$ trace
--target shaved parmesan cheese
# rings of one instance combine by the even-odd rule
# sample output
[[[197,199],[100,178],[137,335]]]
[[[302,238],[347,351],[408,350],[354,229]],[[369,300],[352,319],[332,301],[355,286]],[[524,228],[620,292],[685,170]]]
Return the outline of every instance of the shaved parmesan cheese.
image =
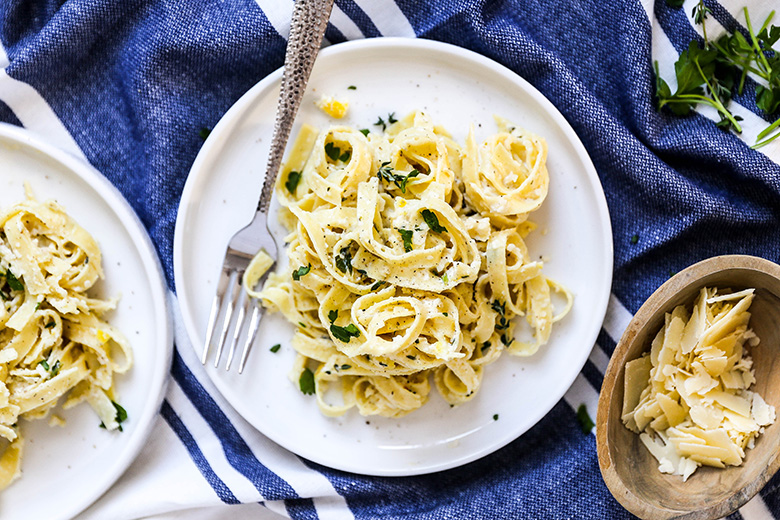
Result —
[[[750,315],[748,310],[754,295],[754,289],[719,294],[717,289],[703,287],[690,313],[682,304],[665,316],[664,325],[652,342],[650,352],[626,364],[622,419],[627,428],[639,434],[642,442],[659,463],[659,472],[683,476],[684,482],[701,464],[721,468],[741,465],[747,448],[752,448],[758,436],[776,417],[775,409],[749,388],[756,381],[751,360],[744,346],[758,346],[758,338],[748,326]]]

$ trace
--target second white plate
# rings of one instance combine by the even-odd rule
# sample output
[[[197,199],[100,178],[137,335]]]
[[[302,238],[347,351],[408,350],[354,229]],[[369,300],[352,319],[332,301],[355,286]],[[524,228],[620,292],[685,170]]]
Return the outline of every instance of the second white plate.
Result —
[[[423,40],[381,38],[337,45],[323,50],[317,61],[292,134],[305,122],[322,128],[335,123],[316,108],[315,101],[323,94],[349,99],[349,115],[338,123],[366,129],[392,112],[397,118],[417,108],[426,112],[436,124],[444,126],[462,144],[470,125],[475,124],[478,140],[496,131],[493,115],[501,116],[548,139],[550,187],[545,205],[530,218],[541,227],[528,240],[531,254],[545,258],[545,273],[565,285],[576,295],[572,312],[554,328],[550,343],[529,359],[506,355],[487,368],[479,394],[470,402],[452,409],[434,390],[426,406],[401,419],[365,418],[353,411],[338,419],[322,417],[312,396],[305,396],[287,379],[295,353],[289,344],[294,329],[277,314],[267,315],[243,376],[207,365],[207,374],[230,404],[252,425],[279,444],[301,456],[330,467],[363,474],[395,476],[421,474],[458,466],[495,451],[527,431],[559,401],[585,363],[602,323],[610,291],[612,272],[612,235],[605,198],[594,167],[577,136],[555,107],[527,82],[499,64],[459,47]],[[199,357],[201,353],[209,310],[227,241],[252,218],[261,187],[272,130],[281,72],[277,71],[256,85],[231,108],[208,137],[190,172],[179,211],[174,242],[174,266],[177,290],[185,325]],[[284,346],[277,354],[268,349],[277,342]]]
[[[107,320],[126,335],[133,349],[134,363],[129,372],[117,377],[116,386],[119,402],[129,413],[122,432],[99,429],[100,419],[85,402],[68,410],[56,410],[67,421],[64,427],[49,427],[47,419],[22,421],[21,428],[25,442],[21,478],[0,493],[0,520],[26,518],[54,520],[71,519],[97,499],[120,477],[143,447],[157,417],[168,379],[173,342],[165,281],[154,247],[143,225],[118,190],[104,177],[87,163],[36,139],[24,129],[0,123],[0,206],[4,209],[25,198],[24,182],[28,182],[39,202],[54,199],[97,240],[101,250],[105,276],[90,293],[98,297],[119,297],[117,308],[106,315]]]

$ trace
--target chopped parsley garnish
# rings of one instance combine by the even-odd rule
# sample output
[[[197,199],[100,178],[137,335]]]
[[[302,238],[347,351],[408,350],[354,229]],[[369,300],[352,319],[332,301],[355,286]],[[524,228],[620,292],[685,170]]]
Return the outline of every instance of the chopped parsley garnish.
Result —
[[[409,252],[413,250],[412,245],[413,231],[400,228],[397,229],[403,240],[403,244],[405,252]]]
[[[43,360],[38,363],[38,364],[42,366],[45,369],[43,370],[49,371],[50,369],[50,367],[47,361],[45,360]]]
[[[269,350],[273,353],[275,353],[279,351],[281,347],[281,345],[280,344],[276,344],[269,348]]]
[[[338,311],[334,309],[335,310],[330,310],[328,314],[329,322],[330,320],[331,324],[335,322],[335,321],[338,317]]]
[[[52,377],[55,377],[59,372],[61,367],[61,363],[60,360],[57,360],[52,367],[50,372]]]
[[[293,280],[298,281],[299,281],[301,277],[309,273],[311,269],[311,264],[306,265],[308,266],[301,266],[297,269],[292,272],[292,276]]]
[[[514,342],[514,338],[509,338],[509,337],[506,332],[500,336],[500,338],[503,344],[507,347],[508,347]]]
[[[351,261],[352,261],[352,256],[349,250],[349,247],[345,247],[340,250],[340,253],[336,256],[335,261],[336,267],[343,273],[347,273],[351,274],[353,269]]]
[[[638,243],[639,237],[637,234],[634,234],[631,238],[630,240],[631,244],[635,244]]]
[[[8,269],[5,274],[6,281],[9,287],[13,290],[18,291],[24,291],[24,286],[20,280]]]
[[[301,179],[301,172],[295,171],[290,171],[286,180],[285,185],[287,189],[290,194],[294,195],[298,185]]]
[[[355,90],[358,88],[354,85],[351,85],[346,88],[349,90]]]
[[[299,386],[302,393],[306,395],[311,395],[315,393],[315,384],[314,375],[312,371],[308,368],[304,368],[299,378]]]
[[[400,189],[402,193],[406,194],[406,186],[410,178],[418,177],[419,171],[415,169],[410,172],[406,175],[393,173],[393,169],[390,165],[390,160],[382,163],[377,173],[380,180],[384,180],[395,185]]]
[[[382,281],[380,280],[373,284],[370,289],[373,291],[377,290],[378,289],[383,285],[387,283],[388,282]]]
[[[493,416],[493,420],[496,421],[499,419],[499,415],[498,414],[494,414]]]
[[[362,129],[360,129],[360,131],[363,135],[367,137],[370,132],[370,130],[366,128]]]
[[[481,346],[481,352],[483,352],[491,347],[491,343],[489,341],[485,341]]]
[[[421,213],[424,220],[431,230],[438,233],[447,232],[447,229],[439,223],[438,219],[435,213],[428,209],[422,209]]]
[[[199,130],[198,134],[201,139],[205,141],[209,136],[211,132],[211,129],[204,127]]]
[[[112,403],[116,411],[115,419],[118,424],[119,425],[117,429],[121,432],[123,431],[123,427],[122,427],[121,423],[127,420],[128,416],[126,410],[119,404],[112,400]],[[106,427],[102,421],[99,426],[100,427],[105,429]]]
[[[388,124],[392,124],[397,122],[397,121],[394,116],[394,112],[393,112],[389,114],[388,113],[387,122]]]
[[[590,433],[595,425],[592,420],[588,413],[586,405],[583,403],[578,407],[577,412],[577,419],[579,420],[583,433]]]
[[[346,150],[342,152],[341,148],[337,147],[333,142],[329,142],[324,147],[326,154],[333,162],[338,161],[347,162],[351,156],[351,150]]]
[[[56,324],[53,320],[45,325],[45,328],[50,329],[48,328],[53,328]]]
[[[378,117],[378,119],[376,123],[373,124],[376,126],[381,126],[383,131],[387,130],[386,129],[386,124],[382,117]]]
[[[496,325],[496,329],[501,330],[507,329],[509,325],[509,321],[506,317],[505,310],[505,302],[499,302],[498,300],[494,300],[491,304],[491,308],[499,315]],[[504,339],[502,336],[502,340],[506,346],[508,344]]]
[[[347,370],[353,367],[350,366],[352,365],[346,364],[344,364],[340,366],[341,371],[342,370]]]
[[[443,312],[442,315],[446,317],[448,317],[449,316],[448,312]]]
[[[406,357],[411,360],[416,360],[416,356],[414,355],[407,355]]]
[[[331,324],[330,331],[335,338],[345,343],[349,343],[352,337],[359,337],[360,333],[356,326],[351,323],[345,327],[338,326],[334,324]]]

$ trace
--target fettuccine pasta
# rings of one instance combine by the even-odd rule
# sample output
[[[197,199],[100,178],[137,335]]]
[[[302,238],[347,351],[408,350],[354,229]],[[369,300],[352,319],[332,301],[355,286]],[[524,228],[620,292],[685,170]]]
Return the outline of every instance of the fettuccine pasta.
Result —
[[[453,406],[470,400],[479,389],[485,368],[505,351],[518,356],[530,356],[549,340],[552,324],[569,311],[573,295],[542,273],[543,261],[532,260],[524,239],[536,227],[526,217],[546,199],[548,183],[546,140],[498,119],[500,131],[478,146],[472,128],[464,149],[422,112],[415,112],[378,133],[337,125],[320,132],[307,125],[301,130],[277,183],[277,195],[282,207],[280,217],[291,232],[286,239],[290,270],[270,274],[257,298],[297,326],[291,343],[298,355],[292,377],[305,393],[314,392],[323,413],[336,416],[356,406],[361,414],[400,417],[422,406],[428,398],[431,378],[439,392]],[[516,338],[517,316],[526,318],[528,342]],[[562,293],[566,306],[555,316],[550,293]],[[328,388],[340,388],[344,400],[332,400]]]
[[[120,429],[127,412],[115,402],[114,375],[126,372],[132,365],[132,354],[129,344],[120,331],[104,321],[100,316],[115,307],[117,301],[91,298],[86,292],[102,277],[101,253],[95,240],[54,201],[42,203],[35,200],[28,187],[26,200],[0,211],[0,393],[0,436],[8,442],[0,461],[0,489],[4,488],[20,475],[23,440],[18,419],[37,419],[49,416],[54,424],[63,422],[52,411],[64,396],[63,408],[67,409],[82,401],[88,401],[107,430]]]

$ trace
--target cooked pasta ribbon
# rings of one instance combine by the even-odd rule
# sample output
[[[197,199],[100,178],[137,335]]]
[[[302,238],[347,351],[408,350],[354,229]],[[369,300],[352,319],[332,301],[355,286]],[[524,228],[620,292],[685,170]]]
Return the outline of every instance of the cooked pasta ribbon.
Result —
[[[69,408],[84,400],[91,405],[107,430],[120,429],[121,420],[114,387],[114,376],[128,371],[132,364],[132,352],[128,342],[121,332],[103,320],[102,315],[116,306],[116,300],[93,299],[86,293],[103,275],[100,250],[92,236],[80,226],[55,201],[37,202],[27,186],[27,199],[0,211],[0,393],[0,434],[8,443],[0,460],[0,490],[20,476],[23,438],[20,431],[19,419],[47,418],[64,396],[63,408]]]
[[[543,261],[532,260],[524,239],[536,227],[527,220],[528,213],[539,208],[546,196],[549,181],[546,166],[547,145],[544,139],[499,120],[499,132],[477,147],[473,128],[464,149],[422,112],[413,112],[381,133],[365,133],[346,126],[333,126],[321,132],[304,125],[280,174],[275,191],[282,207],[279,218],[291,232],[286,239],[289,268],[285,273],[270,273],[261,291],[253,293],[269,308],[280,312],[297,327],[291,344],[299,354],[290,378],[296,383],[307,369],[313,371],[318,404],[325,415],[338,415],[356,406],[361,414],[400,417],[422,406],[429,398],[431,377],[444,400],[454,405],[469,401],[480,388],[485,366],[497,360],[503,351],[522,356],[532,354],[549,340],[552,324],[571,309],[572,293],[543,275]],[[532,341],[522,342],[513,336],[519,317],[525,318]],[[551,294],[561,293],[566,304],[555,316]],[[244,283],[250,291],[258,279],[256,275]],[[334,399],[331,387],[341,391],[342,399]]]

